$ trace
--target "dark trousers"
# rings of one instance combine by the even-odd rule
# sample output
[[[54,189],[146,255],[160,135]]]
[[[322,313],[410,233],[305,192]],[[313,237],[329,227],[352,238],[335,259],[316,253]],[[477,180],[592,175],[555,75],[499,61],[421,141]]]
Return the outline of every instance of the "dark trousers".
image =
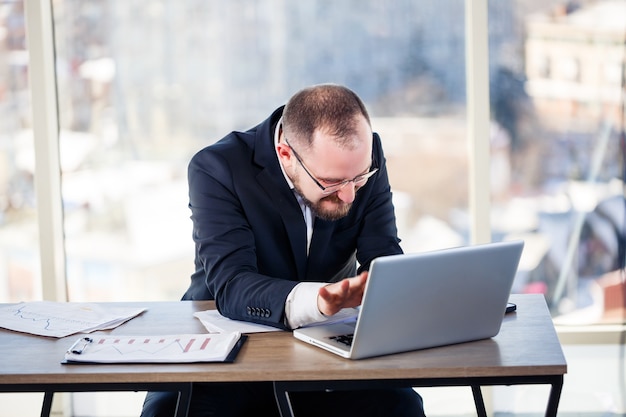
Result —
[[[358,416],[363,417],[424,417],[422,398],[412,388],[400,389],[384,389],[348,391],[343,390],[312,392],[290,392],[290,400],[296,417],[340,417]],[[218,417],[259,416],[276,417],[280,416],[276,403],[272,383],[262,382],[258,383],[214,384],[194,383],[188,417]],[[178,392],[149,392],[144,402],[141,417],[170,417],[174,415]]]

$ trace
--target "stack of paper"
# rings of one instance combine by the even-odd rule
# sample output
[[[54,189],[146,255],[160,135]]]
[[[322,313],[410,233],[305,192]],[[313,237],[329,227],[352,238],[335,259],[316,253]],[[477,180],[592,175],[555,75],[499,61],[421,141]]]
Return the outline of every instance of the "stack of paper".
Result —
[[[0,327],[21,332],[44,336],[63,337],[77,333],[88,333],[98,330],[112,329],[142,313],[146,308],[133,308],[105,306],[93,303],[36,301],[4,306],[0,308]]]

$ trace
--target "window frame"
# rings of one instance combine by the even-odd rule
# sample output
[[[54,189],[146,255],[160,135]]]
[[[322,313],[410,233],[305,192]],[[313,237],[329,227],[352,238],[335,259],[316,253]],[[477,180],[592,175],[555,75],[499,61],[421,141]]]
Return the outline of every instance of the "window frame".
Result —
[[[33,118],[34,151],[35,155],[35,172],[34,179],[37,202],[41,279],[43,299],[53,301],[67,301],[66,271],[65,267],[66,263],[61,184],[61,172],[59,148],[59,122],[58,97],[56,85],[54,31],[52,7],[51,1],[24,1],[29,59],[29,77]]]

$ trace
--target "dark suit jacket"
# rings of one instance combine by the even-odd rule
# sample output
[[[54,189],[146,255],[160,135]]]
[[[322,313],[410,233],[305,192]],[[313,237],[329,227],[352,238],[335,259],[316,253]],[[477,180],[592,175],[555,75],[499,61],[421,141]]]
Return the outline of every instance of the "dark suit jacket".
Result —
[[[282,113],[282,106],[262,123],[246,132],[233,132],[218,142],[199,151],[191,160],[188,171],[190,206],[195,246],[195,272],[191,277],[191,284],[182,299],[214,299],[219,310],[224,316],[284,328],[284,307],[286,298],[295,285],[302,281],[328,282],[356,275],[358,262],[360,271],[368,268],[371,261],[378,256],[401,253],[384,156],[378,134],[373,135],[373,159],[379,170],[357,194],[351,211],[345,218],[332,222],[316,218],[308,258],[306,244],[306,227],[301,209],[280,168],[274,146],[274,129]]]

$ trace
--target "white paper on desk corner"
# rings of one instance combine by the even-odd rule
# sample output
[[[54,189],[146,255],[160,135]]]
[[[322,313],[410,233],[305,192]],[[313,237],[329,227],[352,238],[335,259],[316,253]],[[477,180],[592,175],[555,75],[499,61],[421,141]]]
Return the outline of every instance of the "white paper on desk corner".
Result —
[[[251,333],[281,331],[281,329],[269,326],[243,321],[233,320],[223,316],[216,310],[207,310],[194,313],[194,317],[198,318],[205,327],[209,333],[219,333],[230,332]],[[348,321],[355,319],[359,311],[354,308],[348,308],[342,310],[328,319],[322,322],[315,323],[309,326]]]
[[[126,307],[101,305],[96,303],[34,301],[9,305],[0,308],[0,327],[16,331],[38,335],[58,338],[81,332],[88,333],[98,330],[112,329],[142,313],[146,308]]]

